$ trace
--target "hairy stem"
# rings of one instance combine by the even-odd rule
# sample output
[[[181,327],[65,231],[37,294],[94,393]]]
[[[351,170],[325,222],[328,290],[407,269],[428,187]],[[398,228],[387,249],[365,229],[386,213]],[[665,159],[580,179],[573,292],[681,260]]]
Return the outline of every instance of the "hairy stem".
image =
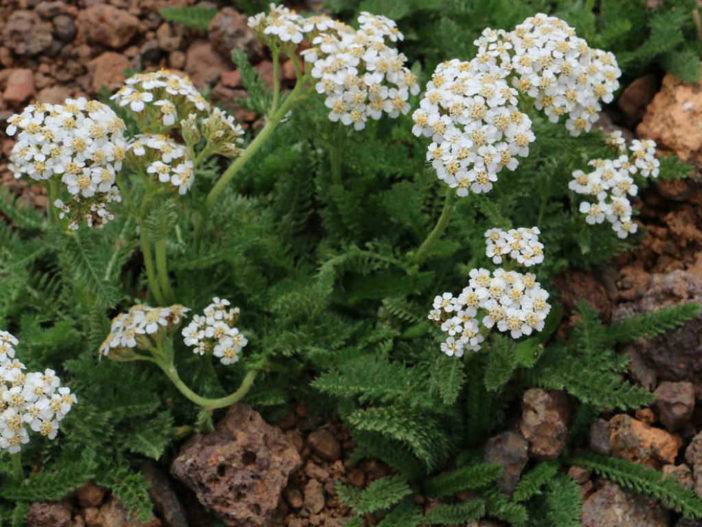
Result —
[[[175,302],[175,296],[169,280],[167,265],[167,255],[166,240],[165,238],[155,243],[155,257],[156,269],[159,280],[160,287],[164,298],[169,304]]]
[[[157,278],[156,271],[154,265],[152,251],[150,242],[144,228],[142,226],[140,236],[140,246],[144,261],[144,265],[146,270],[149,290],[158,304],[159,305],[166,305]]]
[[[247,373],[239,388],[234,392],[227,396],[219,398],[206,398],[199,395],[193,391],[181,380],[175,367],[172,363],[166,364],[160,361],[156,362],[181,393],[192,402],[206,409],[213,409],[222,408],[233,405],[243,399],[252,386],[258,372],[257,370],[252,370]]]
[[[280,55],[276,46],[272,50],[273,74],[273,97],[271,106],[269,114],[272,114],[277,108],[279,103],[280,95],[279,65],[280,59]]]
[[[254,155],[268,140],[277,126],[283,118],[298,100],[304,82],[299,80],[295,87],[278,109],[271,114],[265,126],[245,150],[242,155],[235,160],[226,170],[209,193],[206,199],[206,210],[211,209],[213,205],[226,186],[236,174]]]
[[[22,460],[21,451],[11,454],[11,475],[14,480],[18,482],[24,480],[24,471],[22,465]]]
[[[456,197],[455,190],[448,187],[442,211],[434,227],[422,244],[420,246],[415,255],[415,260],[418,264],[422,262],[434,244],[438,241],[448,225],[453,211]]]

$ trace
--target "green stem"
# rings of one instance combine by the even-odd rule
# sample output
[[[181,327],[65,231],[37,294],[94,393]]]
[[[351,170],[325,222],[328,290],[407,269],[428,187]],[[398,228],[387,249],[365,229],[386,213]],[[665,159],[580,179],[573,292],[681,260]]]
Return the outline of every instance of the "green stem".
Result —
[[[272,114],[277,108],[279,103],[280,93],[279,66],[280,55],[276,46],[272,50],[273,74],[273,97],[271,107],[269,114]]]
[[[147,274],[148,286],[158,305],[162,306],[166,304],[163,297],[157,278],[156,270],[154,266],[151,245],[145,230],[142,225],[140,236],[140,245],[145,267]]]
[[[24,471],[22,465],[22,460],[21,451],[11,455],[11,476],[15,481],[19,482],[24,479]]]
[[[299,80],[295,87],[282,104],[275,112],[271,114],[266,125],[256,137],[249,145],[241,156],[236,159],[226,170],[209,193],[206,199],[206,210],[211,209],[213,205],[228,183],[234,176],[254,155],[266,142],[282,119],[298,100],[304,83],[303,80]]]
[[[417,264],[421,263],[426,256],[428,252],[438,239],[439,239],[450,222],[450,218],[453,211],[456,197],[455,189],[448,188],[443,208],[440,216],[436,224],[425,240],[420,246],[415,255],[415,261]]]
[[[192,402],[206,409],[214,409],[228,407],[240,401],[249,391],[257,375],[258,370],[252,370],[247,373],[239,388],[231,394],[225,397],[212,399],[203,397],[192,391],[180,378],[173,364],[163,364],[160,360],[156,362],[181,393]]]
[[[169,280],[167,265],[167,254],[166,239],[164,238],[155,243],[155,257],[156,269],[159,280],[160,286],[164,299],[169,303],[175,302],[175,296]]]
[[[57,210],[54,204],[59,195],[60,191],[60,181],[54,178],[50,178],[48,182],[47,191],[47,197],[48,201],[47,210],[47,214],[49,221],[52,225],[56,223],[58,219],[58,215]]]

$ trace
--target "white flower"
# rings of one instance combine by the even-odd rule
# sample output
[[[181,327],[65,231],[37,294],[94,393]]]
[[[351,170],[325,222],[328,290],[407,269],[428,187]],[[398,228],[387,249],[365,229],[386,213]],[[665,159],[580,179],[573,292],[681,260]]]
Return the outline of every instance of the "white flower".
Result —
[[[504,231],[498,228],[492,228],[485,232],[486,246],[486,254],[495,263],[502,263],[502,257],[507,255],[522,265],[527,267],[542,263],[544,258],[543,249],[545,248],[538,238],[540,232],[537,226],[532,228],[521,228]]]
[[[160,183],[169,184],[172,189],[184,194],[191,188],[194,178],[194,165],[185,146],[164,135],[142,134],[135,137],[129,144],[127,151],[127,163],[135,170],[144,170]]]

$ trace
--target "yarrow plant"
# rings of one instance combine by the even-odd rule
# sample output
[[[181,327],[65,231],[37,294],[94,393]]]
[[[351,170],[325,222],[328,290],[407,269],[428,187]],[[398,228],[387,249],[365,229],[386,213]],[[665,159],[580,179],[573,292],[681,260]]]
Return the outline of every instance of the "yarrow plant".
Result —
[[[620,131],[616,131],[607,137],[607,143],[620,155],[614,159],[593,159],[587,163],[594,168],[591,172],[576,170],[572,173],[572,179],[569,183],[569,189],[580,195],[587,196],[597,201],[582,201],[579,206],[580,212],[586,215],[586,222],[592,225],[608,221],[619,238],[624,238],[637,231],[637,224],[632,220],[633,209],[629,198],[637,196],[638,187],[634,178],[638,176],[641,180],[658,177],[660,170],[660,163],[656,156],[656,141],[634,139],[628,147]]]
[[[43,372],[26,372],[26,367],[15,356],[16,352],[15,348],[19,343],[18,339],[6,331],[0,330],[0,450],[5,450],[12,454],[18,454],[24,445],[30,441],[28,429],[50,439],[55,439],[59,430],[59,424],[78,400],[68,387],[62,386],[60,379],[53,370],[47,369]]]
[[[441,346],[441,351],[449,356],[462,357],[466,351],[478,352],[488,332],[494,328],[503,333],[509,333],[513,340],[542,330],[551,307],[548,302],[549,294],[538,283],[534,274],[507,270],[499,268],[492,272],[481,267],[470,271],[470,281],[457,297],[449,292],[436,296],[428,318],[440,327],[448,336]],[[521,264],[527,266],[537,263],[534,258],[534,247],[541,255],[543,246],[538,241],[538,229],[518,229],[505,232],[498,229],[491,229],[484,234],[487,242],[486,255],[498,263],[502,261],[501,255],[508,255]],[[501,249],[500,243],[511,239],[512,248]]]

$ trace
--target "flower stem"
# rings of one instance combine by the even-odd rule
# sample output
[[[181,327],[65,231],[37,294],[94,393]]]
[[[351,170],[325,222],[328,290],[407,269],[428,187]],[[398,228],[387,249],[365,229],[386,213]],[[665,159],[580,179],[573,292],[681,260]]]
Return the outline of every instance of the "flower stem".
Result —
[[[304,83],[303,80],[299,80],[295,87],[278,109],[271,114],[265,126],[245,150],[243,154],[232,163],[223,174],[209,193],[206,199],[206,210],[211,209],[213,205],[228,183],[241,168],[245,165],[270,137],[277,126],[287,113],[298,100]]]
[[[24,479],[24,471],[22,466],[22,462],[21,451],[11,454],[11,476],[15,481],[19,482]]]
[[[279,66],[280,58],[281,57],[276,46],[272,50],[273,76],[273,97],[270,112],[268,113],[272,114],[277,108],[279,103],[280,93]]]
[[[422,262],[431,248],[441,236],[448,225],[453,211],[456,197],[455,190],[451,188],[448,188],[442,211],[440,216],[435,226],[421,245],[415,254],[415,262],[418,264]]]
[[[49,223],[53,225],[57,222],[58,218],[57,210],[54,203],[58,197],[60,190],[60,182],[52,177],[48,182],[47,189],[47,197],[48,201],[47,208],[47,214],[49,221]]]
[[[250,389],[258,373],[258,370],[252,370],[247,373],[239,388],[234,392],[227,396],[213,399],[200,396],[191,390],[180,378],[173,364],[165,364],[161,361],[157,360],[156,362],[177,388],[184,396],[194,403],[206,409],[213,409],[222,408],[233,405],[243,399]]]
[[[164,238],[155,243],[155,257],[156,269],[164,299],[166,302],[171,303],[175,302],[175,296],[169,281],[167,266],[167,256],[166,239]]]
[[[144,261],[144,265],[147,273],[148,287],[154,298],[159,305],[166,305],[157,279],[156,271],[154,266],[151,245],[145,230],[142,225],[140,236],[140,246]]]

